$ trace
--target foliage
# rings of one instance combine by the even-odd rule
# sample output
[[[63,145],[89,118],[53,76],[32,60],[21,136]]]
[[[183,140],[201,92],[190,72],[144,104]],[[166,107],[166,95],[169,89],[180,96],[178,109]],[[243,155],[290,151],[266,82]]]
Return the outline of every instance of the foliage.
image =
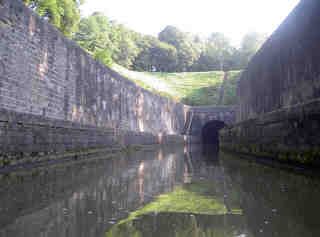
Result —
[[[171,26],[167,26],[164,30],[160,32],[158,38],[160,40],[172,45],[177,49],[177,55],[178,55],[176,67],[174,71],[178,72],[193,71],[206,71],[219,70],[221,71],[238,70],[244,69],[253,55],[257,52],[266,38],[266,36],[258,33],[249,33],[243,38],[242,45],[239,49],[231,46],[230,40],[221,33],[212,33],[207,39],[203,40],[200,37],[179,31],[176,27]]]
[[[142,49],[136,58],[134,62],[133,68],[139,71],[155,71],[166,72],[175,71],[176,66],[177,62],[177,51],[175,47],[166,43],[160,41],[153,37],[144,37],[139,43],[139,47]]]
[[[113,21],[112,26],[112,32],[114,35],[112,36],[114,45],[115,51],[113,52],[112,59],[119,64],[127,68],[131,68],[134,60],[137,56],[139,52],[139,49],[137,45],[137,41],[141,36],[141,35],[129,29],[122,25],[114,23]]]
[[[158,38],[162,41],[172,45],[176,48],[177,52],[177,59],[176,72],[180,72],[189,71],[191,70],[192,66],[199,57],[200,55],[199,49],[197,43],[198,38],[194,38],[190,35],[186,33],[180,31],[175,27],[171,26],[167,26],[164,30],[160,32]]]
[[[112,56],[110,50],[109,51],[106,47],[105,49],[98,50],[93,54],[95,55],[93,55],[95,59],[108,66],[110,66],[111,65],[113,61],[112,60]]]
[[[158,38],[151,36],[146,36],[131,30],[124,26],[108,19],[103,13],[94,13],[90,16],[80,19],[80,12],[79,8],[84,0],[23,0],[27,6],[37,12],[42,18],[46,19],[63,32],[66,36],[71,37],[83,48],[96,59],[107,65],[111,65],[114,62],[129,69],[138,71],[161,72],[218,71],[240,70],[245,68],[251,58],[256,52],[265,40],[265,36],[257,33],[249,33],[244,37],[240,48],[232,47],[230,41],[222,33],[212,33],[207,39],[203,39],[199,36],[184,32],[173,26],[167,26],[159,33]]]
[[[112,61],[112,51],[114,50],[113,45],[114,45],[110,37],[111,32],[112,30],[109,23],[108,19],[104,15],[100,13],[94,13],[94,14],[86,18],[81,19],[78,32],[74,35],[74,40],[83,48],[95,58],[105,64],[110,65]]]
[[[80,18],[80,11],[79,7],[83,2],[83,0],[23,0],[26,5],[37,12],[42,18],[46,19],[55,26],[65,35],[69,38],[77,29]]]
[[[243,38],[240,50],[242,54],[243,60],[242,65],[240,66],[244,67],[248,64],[251,58],[259,49],[265,41],[267,37],[266,35],[257,33],[258,32],[249,32],[251,33],[247,33]]]
[[[199,71],[214,70],[226,71],[232,68],[232,57],[235,49],[231,46],[228,40],[223,34],[219,33],[213,33],[208,39],[205,43],[204,48],[196,65],[195,69]]]
[[[139,34],[128,29],[122,25],[110,21],[106,16],[101,13],[96,12],[90,16],[81,19],[78,32],[74,35],[74,40],[83,48],[96,59],[107,65],[111,65],[114,60],[119,64],[127,68],[131,68],[133,61],[137,56],[139,52],[139,49],[136,43],[141,36]]]

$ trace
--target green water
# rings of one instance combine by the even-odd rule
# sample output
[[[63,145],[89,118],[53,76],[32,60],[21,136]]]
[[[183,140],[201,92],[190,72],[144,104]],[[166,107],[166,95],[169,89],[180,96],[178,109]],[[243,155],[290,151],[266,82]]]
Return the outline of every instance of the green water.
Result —
[[[273,168],[250,161],[241,159],[237,156],[226,153],[203,155],[199,147],[184,148],[176,147],[142,151],[107,160],[101,155],[95,159],[45,168],[40,168],[27,172],[22,172],[0,177],[0,237],[26,237],[77,237],[103,236],[108,237],[161,237],[221,237],[249,237],[254,236],[277,237],[315,237],[320,236],[320,221],[318,215],[320,208],[320,181],[318,177],[303,175],[277,168]]]

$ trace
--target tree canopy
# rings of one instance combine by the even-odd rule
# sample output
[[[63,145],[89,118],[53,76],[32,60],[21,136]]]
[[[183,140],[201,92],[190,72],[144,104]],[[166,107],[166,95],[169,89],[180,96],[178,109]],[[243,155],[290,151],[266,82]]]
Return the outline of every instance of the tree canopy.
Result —
[[[35,11],[42,17],[47,20],[55,26],[65,35],[69,37],[77,30],[78,25],[80,18],[80,11],[79,7],[85,0],[22,0],[26,5]]]
[[[240,47],[237,48],[232,46],[228,38],[221,33],[215,32],[206,38],[184,32],[173,26],[167,26],[159,33],[157,37],[140,34],[122,25],[108,19],[104,14],[97,12],[80,20],[80,12],[79,8],[84,0],[23,0],[25,4],[35,11],[42,17],[50,22],[67,36],[72,38],[83,48],[96,59],[107,65],[111,65],[114,62],[129,69],[140,71],[175,72],[225,70],[223,71],[244,69],[247,65],[251,58],[258,50],[266,38],[266,36],[255,32],[251,32],[244,36]]]
[[[130,69],[141,71],[176,72],[199,71],[207,71],[218,70],[223,71],[244,69],[252,57],[260,47],[266,38],[265,36],[254,32],[246,34],[243,40],[241,46],[238,48],[233,47],[228,38],[221,33],[216,32],[211,34],[208,38],[204,39],[196,35],[184,32],[173,26],[167,26],[159,33],[158,37],[142,35],[114,22],[108,21],[107,17],[100,13],[96,13],[81,20],[79,29],[74,38],[77,42],[97,59],[109,65],[114,62]]]
[[[200,51],[197,44],[195,39],[192,35],[182,32],[178,29],[175,27],[171,26],[167,26],[164,30],[159,33],[158,38],[159,40],[167,43],[170,44],[176,48],[177,52],[177,60],[176,71],[190,71],[193,65],[198,59],[200,55]]]
[[[266,35],[257,33],[258,32],[249,32],[243,37],[240,50],[243,54],[243,61],[244,59],[243,65],[249,64],[248,63],[253,55],[256,53],[265,41],[267,37]]]
[[[115,49],[114,45],[112,41],[111,35],[113,35],[111,26],[108,19],[103,14],[99,13],[95,13],[89,17],[81,19],[79,26],[79,29],[74,36],[74,40],[78,42],[79,45],[95,58],[105,64],[109,66],[112,62],[112,54]]]
[[[164,42],[162,42],[154,37],[146,36],[140,39],[137,46],[141,49],[137,57],[135,58],[133,66],[135,70],[142,71],[153,71],[170,72],[175,71],[177,62],[177,51],[175,47]]]

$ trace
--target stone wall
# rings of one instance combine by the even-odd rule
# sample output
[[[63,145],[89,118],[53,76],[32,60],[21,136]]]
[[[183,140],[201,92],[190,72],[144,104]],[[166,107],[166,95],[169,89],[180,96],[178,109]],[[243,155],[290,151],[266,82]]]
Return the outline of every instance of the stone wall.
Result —
[[[203,127],[210,121],[223,121],[226,125],[230,125],[235,123],[236,106],[193,106],[188,108],[187,110],[185,126],[183,130],[183,134],[201,137]]]
[[[302,0],[289,16],[272,35],[263,46],[259,52],[254,56],[245,72],[243,73],[238,86],[239,110],[237,117],[238,122],[248,119],[255,118],[262,114],[286,107],[305,102],[320,97],[320,49],[319,45],[320,37],[320,31],[319,27],[320,21],[320,2],[313,0]]]
[[[175,135],[182,132],[186,112],[184,105],[175,102],[140,88],[130,81],[109,68],[96,61],[76,44],[63,36],[59,31],[25,7],[20,0],[0,0],[0,167],[36,161],[44,161],[39,155],[62,154],[87,149],[93,149],[138,144],[153,144],[179,142],[183,141],[183,137]]]
[[[320,100],[316,100],[310,102],[293,106],[265,114],[254,119],[249,119],[227,129],[220,131],[220,144],[224,149],[252,155],[259,157],[269,158],[291,163],[302,163],[308,165],[320,166],[320,139],[319,135],[320,129]]]
[[[285,161],[316,165],[320,165],[320,141],[319,137],[320,129],[320,33],[319,27],[320,21],[320,2],[312,0],[302,0],[289,16],[266,42],[261,49],[253,58],[249,64],[247,69],[242,75],[238,87],[239,106],[237,116],[237,124],[221,132],[221,145],[226,149]]]
[[[101,148],[106,152],[111,153],[119,151],[123,148],[129,146],[142,145],[171,144],[184,143],[184,137],[177,135],[160,134],[156,135],[151,133],[120,130],[112,128],[102,128],[66,121],[46,118],[36,115],[21,113],[0,109],[0,173],[8,170],[12,170],[23,167],[27,164],[31,166],[40,166],[50,161],[56,162],[63,159],[65,160],[77,158],[78,156],[92,153],[101,152]]]
[[[4,108],[9,110],[42,116],[48,118],[74,122],[81,124],[102,127],[109,127],[141,132],[162,133],[172,134],[179,133],[183,126],[184,120],[184,106],[167,99],[151,93],[138,87],[132,82],[121,76],[93,59],[73,42],[62,36],[54,27],[42,20],[17,0],[0,0],[0,7],[0,108]]]

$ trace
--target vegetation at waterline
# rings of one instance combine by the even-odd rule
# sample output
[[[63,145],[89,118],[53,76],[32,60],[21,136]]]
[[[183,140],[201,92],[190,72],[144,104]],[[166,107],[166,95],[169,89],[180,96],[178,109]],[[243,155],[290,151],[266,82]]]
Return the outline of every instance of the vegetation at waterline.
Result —
[[[111,67],[117,72],[133,81],[138,85],[155,93],[162,95],[189,105],[232,105],[236,104],[236,85],[242,71],[231,71],[227,72],[228,76],[224,86],[224,94],[223,101],[219,102],[219,97],[220,89],[222,85],[224,77],[224,72],[220,71],[196,72],[173,73],[153,72],[142,72],[132,71],[115,64]]]
[[[208,195],[208,193],[215,193],[215,190],[211,190],[212,188],[209,183],[201,182],[195,182],[197,183],[185,184],[182,186],[175,188],[172,192],[160,195],[154,201],[139,209],[131,213],[127,219],[121,222],[127,221],[129,219],[134,219],[142,215],[150,213],[160,213],[164,212],[179,213],[191,213],[195,214],[216,215],[234,214],[235,215],[242,214],[241,209],[233,207],[229,212],[223,202],[223,197]]]
[[[231,211],[225,206],[223,197],[219,195],[219,191],[211,183],[203,182],[197,182],[193,183],[187,184],[175,188],[172,192],[158,196],[154,201],[133,212],[125,219],[119,222],[110,229],[106,234],[107,237],[116,236],[192,236],[206,236],[210,232],[211,236],[223,236],[221,231],[225,231],[225,227],[222,228],[228,218],[238,219],[238,223],[242,223],[242,211],[236,204],[232,202]],[[150,228],[149,224],[153,225],[155,218],[157,218],[157,222],[161,227],[158,229]],[[206,235],[199,235],[199,233],[206,233]],[[197,223],[200,217],[203,220]],[[175,229],[171,228],[174,222]],[[199,223],[207,223],[202,226]]]
[[[223,215],[227,213],[227,209],[221,201],[208,197],[197,194],[181,187],[177,187],[173,192],[165,194],[160,195],[155,201],[132,213],[130,215],[127,219],[134,219],[142,215],[150,213],[172,212],[175,213],[192,213],[196,214],[217,215]]]
[[[240,215],[229,215],[225,216],[219,215],[214,216],[210,215],[193,214],[183,213],[160,213],[158,214],[149,214],[141,216],[137,219],[126,222],[121,224],[117,224],[111,227],[111,229],[106,233],[105,237],[126,237],[130,236],[137,237],[191,237],[225,237],[236,236],[235,233],[243,232],[246,226],[244,217]],[[252,237],[252,234],[248,234],[247,237]]]

